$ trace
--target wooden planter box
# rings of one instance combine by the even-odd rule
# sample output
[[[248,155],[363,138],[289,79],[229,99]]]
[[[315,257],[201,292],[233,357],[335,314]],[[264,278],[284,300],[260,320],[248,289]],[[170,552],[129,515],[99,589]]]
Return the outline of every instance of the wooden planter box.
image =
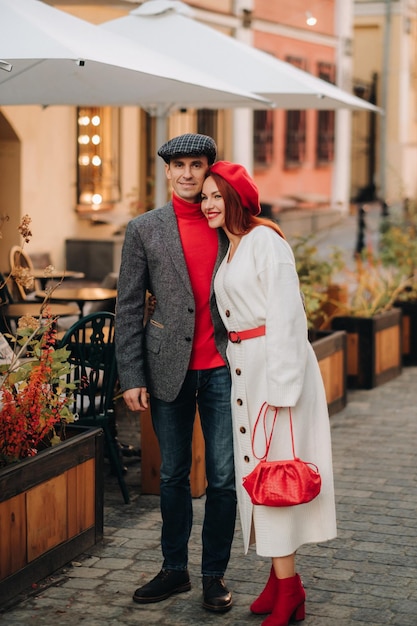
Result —
[[[332,328],[336,330],[345,330],[347,334],[347,376],[348,388],[359,389],[370,389],[380,385],[397,376],[401,373],[402,366],[401,341],[401,309],[396,308],[369,318],[348,316],[336,317],[332,320]]]
[[[346,406],[347,398],[347,335],[345,331],[326,331],[310,330],[308,334],[318,361],[324,384],[328,406],[329,415],[333,415]]]
[[[417,365],[417,301],[398,301],[394,305],[402,311],[402,363],[406,366]]]
[[[103,435],[102,429],[77,426],[67,426],[68,440],[31,458],[0,469],[0,605],[17,595],[32,584],[51,574],[102,539],[103,535]]]

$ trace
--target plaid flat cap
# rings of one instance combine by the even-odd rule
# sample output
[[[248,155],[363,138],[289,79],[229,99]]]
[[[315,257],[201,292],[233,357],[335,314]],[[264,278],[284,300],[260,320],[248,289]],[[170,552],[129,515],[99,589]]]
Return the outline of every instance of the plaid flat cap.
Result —
[[[213,164],[216,158],[217,150],[216,144],[212,138],[206,135],[189,133],[174,138],[163,144],[158,151],[158,155],[168,164],[173,157],[186,156],[200,156],[205,155],[208,159],[209,165]]]

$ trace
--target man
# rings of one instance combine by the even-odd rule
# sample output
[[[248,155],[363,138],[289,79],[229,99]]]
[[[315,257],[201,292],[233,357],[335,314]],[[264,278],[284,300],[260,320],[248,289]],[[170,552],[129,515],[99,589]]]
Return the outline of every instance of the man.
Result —
[[[236,515],[231,412],[230,407],[230,376],[225,355],[227,336],[216,307],[212,283],[215,272],[227,250],[227,243],[221,231],[210,229],[200,207],[200,193],[207,169],[216,160],[216,144],[210,137],[198,134],[186,134],[170,140],[157,151],[165,162],[166,175],[173,189],[172,200],[164,206],[137,217],[127,225],[119,279],[116,318],[116,346],[120,383],[127,406],[134,411],[147,409],[149,393],[153,425],[161,450],[160,501],[162,520],[162,570],[150,582],[135,591],[133,599],[142,604],[164,600],[173,594],[188,591],[191,587],[188,569],[188,542],[192,525],[192,502],[189,480],[193,426],[197,401],[205,442],[207,488],[202,540],[203,608],[222,613],[232,608],[232,597],[223,579],[229,559]],[[144,326],[146,291],[155,297],[155,309]]]

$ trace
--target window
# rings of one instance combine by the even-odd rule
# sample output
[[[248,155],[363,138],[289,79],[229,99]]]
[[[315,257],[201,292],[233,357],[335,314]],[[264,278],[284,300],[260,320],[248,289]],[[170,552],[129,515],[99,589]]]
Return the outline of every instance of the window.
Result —
[[[298,166],[302,164],[305,158],[306,140],[306,116],[305,111],[287,111],[286,116],[285,158],[286,167]]]
[[[333,162],[334,158],[334,142],[335,120],[335,111],[318,111],[316,152],[316,159],[319,164],[324,164]],[[335,67],[333,64],[325,63],[318,63],[318,77],[326,81],[334,84],[335,80]]]
[[[214,139],[217,145],[217,159],[220,160],[224,159],[224,155],[226,150],[227,138],[229,134],[231,124],[230,111],[219,110],[200,109],[196,111],[196,132],[210,136]]]
[[[258,111],[254,111],[254,165],[257,167],[264,167],[272,165],[273,155],[274,127],[274,112],[271,110],[260,110]]]
[[[306,145],[306,112],[303,110],[292,110],[286,112],[285,139],[285,163],[286,167],[298,167],[305,161]],[[284,59],[288,62],[301,69],[306,70],[306,64],[304,60],[300,58],[291,56]]]
[[[120,199],[119,172],[119,140],[120,124],[119,109],[112,107],[85,107],[77,109],[77,202],[79,211],[97,211],[111,208],[113,204]]]
[[[199,109],[197,112],[197,133],[207,135],[213,138],[217,137],[218,128],[217,111],[208,109]]]

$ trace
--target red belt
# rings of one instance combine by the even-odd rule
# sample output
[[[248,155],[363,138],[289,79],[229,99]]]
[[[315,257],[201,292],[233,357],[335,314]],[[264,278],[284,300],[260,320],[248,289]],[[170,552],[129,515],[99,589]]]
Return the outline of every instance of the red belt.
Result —
[[[241,341],[266,335],[266,327],[267,326],[263,325],[255,328],[242,331],[230,331],[228,334],[229,341],[233,343],[240,343]]]

